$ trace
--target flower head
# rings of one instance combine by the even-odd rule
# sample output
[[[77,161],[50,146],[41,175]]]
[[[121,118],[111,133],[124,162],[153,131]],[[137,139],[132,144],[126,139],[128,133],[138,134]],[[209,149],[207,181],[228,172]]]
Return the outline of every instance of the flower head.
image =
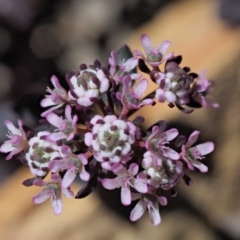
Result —
[[[135,136],[139,130],[134,124],[129,121],[124,121],[119,119],[114,115],[110,115],[103,118],[97,114],[90,122],[93,126],[92,133],[85,133],[85,144],[92,147],[94,158],[95,156],[96,160],[102,163],[102,167],[107,169],[111,169],[111,164],[119,162],[125,162],[129,160],[129,155],[131,150],[131,146],[135,141]]]
[[[10,139],[6,141],[5,141],[0,148],[0,152],[6,153],[10,152],[11,153],[7,156],[6,160],[10,160],[12,157],[12,156],[17,154],[28,149],[28,140],[25,132],[23,129],[23,122],[20,120],[18,120],[19,129],[18,129],[14,126],[12,122],[8,121],[6,121],[4,122],[7,128],[8,128],[8,132],[7,137]]]
[[[56,142],[50,140],[48,137],[50,133],[45,131],[39,133],[34,137],[29,140],[29,144],[30,148],[26,154],[26,157],[31,173],[37,176],[44,176],[48,173],[49,169],[48,166],[49,162],[56,158],[60,157],[59,148],[56,144]]]
[[[159,47],[155,48],[152,47],[152,44],[150,38],[145,34],[141,36],[141,41],[147,56],[146,58],[140,51],[136,50],[134,50],[134,55],[142,58],[152,66],[154,67],[158,66],[163,62],[166,60],[170,59],[173,55],[173,53],[171,53],[167,54],[164,58],[164,55],[167,49],[171,44],[169,41],[164,41]]]
[[[81,71],[80,71],[79,75],[75,76],[75,75],[71,77],[69,81],[71,86],[71,90],[68,92],[69,96],[72,100],[76,100],[79,105],[84,106],[91,106],[97,100],[98,100],[100,94],[105,92],[108,90],[109,86],[109,81],[102,70],[100,69],[96,69],[96,70],[88,68]]]
[[[35,196],[34,196],[32,200],[34,204],[40,204],[44,202],[49,198],[51,198],[52,206],[53,210],[56,215],[60,214],[62,211],[62,205],[61,194],[63,193],[66,197],[70,198],[74,196],[73,192],[68,188],[62,188],[61,185],[61,179],[59,175],[54,173],[51,177],[51,181],[44,181],[40,178],[34,180],[33,185],[41,187],[44,187],[42,191],[40,192]]]

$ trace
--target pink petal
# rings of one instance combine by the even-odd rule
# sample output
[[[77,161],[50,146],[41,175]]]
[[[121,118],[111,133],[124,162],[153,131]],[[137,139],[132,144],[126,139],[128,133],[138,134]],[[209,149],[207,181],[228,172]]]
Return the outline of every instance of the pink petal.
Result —
[[[128,172],[132,175],[134,176],[138,173],[139,167],[136,163],[132,163],[129,167]]]
[[[40,104],[42,107],[46,107],[51,106],[56,104],[52,99],[51,97],[47,97],[43,99],[42,100]]]
[[[133,57],[129,59],[122,64],[124,68],[125,71],[130,71],[137,66],[138,62],[138,58],[137,57]]]
[[[144,100],[140,102],[139,107],[141,106],[148,105],[153,105],[154,101],[155,100],[149,99],[144,99]]]
[[[101,82],[100,89],[99,89],[101,93],[106,92],[108,90],[109,86],[109,80],[106,78],[104,78]]]
[[[51,171],[55,173],[59,172],[60,171],[65,170],[67,166],[67,160],[63,159],[59,160],[53,160],[50,162],[49,162],[48,166]]]
[[[185,143],[186,148],[190,148],[197,140],[199,136],[200,132],[198,131],[194,131],[189,137],[189,138],[186,144]]]
[[[64,176],[61,184],[62,188],[66,188],[69,187],[74,180],[76,176],[76,174],[74,170],[73,169],[69,169],[69,171],[68,169]]]
[[[49,195],[48,191],[47,191],[44,189],[41,191],[36,195],[32,198],[33,203],[36,204],[40,204],[47,200],[48,199],[50,195]]]
[[[180,155],[174,150],[170,148],[169,148],[164,151],[166,151],[166,155],[168,155],[165,157],[168,157],[173,160],[178,160],[180,157]]]
[[[156,92],[156,97],[159,102],[162,103],[166,101],[166,97],[165,92],[163,89],[157,89]]]
[[[113,178],[115,179],[103,179],[102,183],[103,187],[109,190],[112,190],[119,187],[118,180],[118,178]]]
[[[72,120],[72,116],[71,115],[72,109],[70,105],[67,105],[65,109],[65,115],[67,120],[71,122]]]
[[[62,210],[62,203],[61,199],[55,199],[53,200],[52,201],[52,207],[55,215],[57,215],[61,214]]]
[[[149,208],[149,216],[152,224],[155,226],[159,224],[160,224],[161,220],[159,210],[158,202],[156,202],[155,204],[154,202],[154,207]]]
[[[67,189],[62,188],[62,191],[64,195],[68,198],[70,198],[74,197],[74,195],[73,191],[70,190],[70,188],[65,188]]]
[[[159,197],[157,196],[158,201],[162,206],[166,206],[168,202],[166,197]]]
[[[20,135],[20,133],[19,129],[18,129],[14,126],[12,122],[8,121],[4,121],[4,123],[10,132],[14,135]]]
[[[80,174],[79,175],[80,178],[84,181],[88,181],[90,178],[90,174],[86,171],[84,167],[82,167],[82,170]]]
[[[87,146],[91,146],[93,138],[92,140],[92,133],[88,133],[90,132],[86,133],[84,137],[84,141]]]
[[[85,97],[89,98],[94,97],[98,97],[99,95],[99,93],[97,89],[92,89],[88,90],[85,94]]]
[[[191,162],[193,166],[197,168],[202,172],[203,172],[203,173],[208,171],[208,167],[198,161],[194,160],[191,161]]]
[[[130,219],[131,221],[135,221],[139,219],[144,213],[146,209],[146,205],[141,199],[136,205],[132,211],[130,215]]]
[[[13,147],[11,142],[7,141],[4,143],[3,143],[0,149],[0,153],[1,152],[5,153],[13,151],[15,148],[16,147]]]
[[[211,142],[208,142],[200,144],[195,147],[199,152],[202,156],[205,155],[209,154],[210,153],[214,150],[214,144]]]
[[[166,98],[169,103],[173,103],[177,101],[177,98],[175,94],[170,91],[166,91],[165,94]]]
[[[59,108],[63,106],[65,104],[61,104],[57,105],[49,109],[41,114],[41,117],[45,117],[50,113]]]
[[[61,118],[57,115],[53,113],[49,113],[46,117],[47,121],[54,126],[58,128],[62,128],[62,126],[66,126],[66,122]]]
[[[55,183],[56,182],[60,183],[62,181],[61,177],[57,174],[55,173],[51,175],[51,181],[52,179]]]
[[[129,185],[125,186],[127,187],[123,186],[121,188],[121,200],[122,204],[126,206],[131,204],[131,194]]]
[[[116,67],[117,65],[117,55],[116,51],[112,51],[110,55],[111,55],[108,60],[109,64],[112,66]]]
[[[14,155],[19,153],[23,150],[21,149],[16,149],[18,148],[15,149],[12,151],[11,152],[6,158],[6,160],[10,160],[13,156]]]
[[[143,94],[147,88],[148,84],[148,83],[147,79],[143,79],[141,80],[140,80],[134,88],[133,91],[133,95],[134,93],[135,98],[140,99]]]
[[[139,50],[135,50],[133,51],[135,56],[140,57],[144,59],[145,59],[145,58],[142,52],[138,51]]]
[[[165,132],[166,137],[166,141],[170,141],[177,137],[178,133],[178,130],[176,129],[171,129]]]
[[[87,106],[85,107],[90,106],[94,103],[93,102],[92,103],[88,97],[81,97],[83,98],[79,98],[77,101],[78,104],[82,106]]]
[[[167,48],[169,48],[171,44],[171,42],[169,41],[164,41],[158,49],[157,49],[159,53],[163,54],[162,55],[166,52]]]
[[[138,192],[143,193],[147,193],[148,189],[147,184],[138,179],[135,179],[133,186]]]
[[[49,139],[53,141],[57,141],[62,139],[66,139],[68,136],[62,132],[58,132],[54,133],[51,133],[48,137]]]
[[[119,163],[115,163],[114,165],[113,163],[112,169],[113,173],[117,175],[119,175],[125,172],[126,172],[126,168],[124,167],[123,166],[123,165]]]
[[[144,33],[141,37],[141,41],[145,51],[147,54],[152,53],[153,50],[150,38],[145,34]]]

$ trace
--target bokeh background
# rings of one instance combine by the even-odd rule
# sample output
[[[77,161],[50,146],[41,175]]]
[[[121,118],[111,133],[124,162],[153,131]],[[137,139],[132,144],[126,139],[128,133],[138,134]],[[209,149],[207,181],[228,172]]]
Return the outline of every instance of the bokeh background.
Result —
[[[8,118],[14,122],[20,117],[29,127],[37,127],[40,112],[39,102],[44,94],[52,74],[58,76],[64,86],[65,73],[77,68],[82,63],[91,64],[96,58],[106,65],[110,51],[119,48],[126,43],[133,49],[141,49],[140,36],[144,33],[148,34],[156,46],[166,39],[172,42],[171,51],[184,56],[182,66],[190,66],[196,72],[206,68],[208,77],[217,81],[213,96],[220,104],[220,110],[200,109],[188,116],[163,104],[143,110],[149,118],[146,124],[150,125],[160,119],[167,120],[171,126],[178,127],[182,133],[190,134],[194,129],[202,130],[201,141],[211,140],[216,143],[215,153],[209,156],[206,161],[210,171],[206,174],[195,173],[190,174],[195,184],[190,188],[181,183],[178,188],[178,197],[169,200],[168,206],[161,208],[162,224],[156,228],[151,225],[147,214],[135,225],[128,221],[129,208],[122,208],[116,191],[113,196],[101,189],[84,200],[64,199],[64,207],[62,215],[56,217],[52,212],[50,202],[35,207],[30,200],[40,189],[36,187],[26,188],[21,185],[22,181],[31,176],[29,170],[13,159],[7,163],[4,155],[0,155],[0,239],[5,240],[78,240],[136,240],[154,239],[177,240],[231,240],[240,239],[240,87],[240,30],[238,26],[240,22],[240,2],[235,0],[69,0],[0,0],[0,142],[4,141],[6,131],[3,121]],[[81,183],[76,183],[74,187],[75,193],[81,188]]]

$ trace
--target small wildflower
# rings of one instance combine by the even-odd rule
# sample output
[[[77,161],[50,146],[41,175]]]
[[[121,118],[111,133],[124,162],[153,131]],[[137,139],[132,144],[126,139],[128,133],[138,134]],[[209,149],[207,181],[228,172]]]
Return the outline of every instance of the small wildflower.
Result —
[[[134,55],[142,58],[150,65],[154,67],[156,67],[166,60],[170,59],[173,55],[173,53],[171,53],[167,54],[164,58],[164,55],[167,49],[171,44],[169,41],[164,41],[159,47],[155,48],[152,47],[152,44],[150,38],[146,35],[145,34],[141,36],[141,41],[147,56],[146,58],[140,51],[136,50],[134,50]]]
[[[150,219],[152,224],[155,226],[161,223],[161,219],[159,211],[159,203],[163,206],[167,205],[167,200],[165,197],[161,196],[160,197],[155,194],[145,194],[141,195],[139,194],[135,194],[135,199],[140,198],[140,200],[139,201],[131,212],[130,217],[131,221],[135,221],[139,219],[143,215],[146,210],[148,210]]]
[[[25,132],[23,129],[23,122],[20,120],[18,120],[19,129],[18,129],[14,126],[12,122],[8,121],[6,121],[4,122],[7,128],[8,128],[8,132],[7,136],[10,140],[5,141],[2,145],[0,149],[0,152],[6,153],[10,152],[10,153],[6,158],[6,160],[10,160],[13,156],[23,151],[26,151],[28,148],[28,140]]]
[[[61,185],[64,189],[65,188],[69,187],[75,178],[78,173],[81,180],[88,181],[90,177],[90,174],[85,170],[84,166],[88,163],[87,159],[84,154],[79,154],[77,155],[72,153],[71,148],[65,145],[61,147],[61,155],[62,159],[58,160],[54,160],[49,163],[49,167],[51,171],[55,173],[66,170],[66,172],[64,175]]]
[[[154,101],[153,99],[145,99],[141,101],[140,99],[146,90],[148,86],[148,82],[147,79],[141,79],[131,90],[132,81],[130,77],[131,76],[127,76],[122,79],[123,84],[123,88],[122,93],[118,92],[117,93],[117,97],[122,103],[125,109],[129,110],[132,109],[138,109],[143,106],[146,105],[151,105],[155,102]]]
[[[61,185],[61,179],[59,175],[55,174],[54,173],[51,177],[51,181],[47,181],[47,182],[44,181],[40,178],[34,180],[33,185],[41,187],[44,187],[42,191],[40,192],[35,196],[34,196],[32,200],[34,204],[40,204],[44,202],[49,198],[51,198],[52,206],[53,210],[56,215],[60,214],[62,211],[62,203],[61,194],[63,193],[66,197],[71,198],[74,196],[73,192],[68,188],[62,188]]]
[[[118,62],[117,58],[117,54],[116,51],[112,51],[108,61],[111,67],[110,68],[110,73],[115,81],[118,83],[122,82],[123,77],[127,75],[132,79],[137,79],[141,77],[141,74],[133,73],[130,72],[136,67],[138,63],[138,59],[137,57],[133,57],[126,60],[127,61],[123,60],[122,62]]]
[[[130,187],[131,187],[137,190],[138,192],[145,193],[148,191],[147,184],[134,177],[138,173],[139,167],[137,164],[133,163],[130,165],[128,170],[119,163],[115,163],[117,164],[113,164],[112,169],[113,173],[118,176],[117,177],[113,179],[106,179],[108,178],[103,179],[102,183],[103,187],[110,190],[121,187],[121,201],[123,205],[130,205],[131,201],[131,194]]]
[[[71,108],[68,104],[65,109],[65,114],[66,118],[65,120],[60,117],[54,113],[49,113],[46,117],[49,123],[58,128],[58,132],[52,133],[49,135],[49,139],[54,140],[52,141],[57,141],[61,139],[72,140],[75,135],[77,132],[77,122],[78,118],[75,114],[72,118],[71,113],[72,109]]]
[[[209,168],[197,160],[201,160],[205,157],[202,157],[210,153],[214,150],[214,144],[211,142],[206,142],[193,147],[191,147],[197,140],[200,133],[199,131],[194,131],[189,137],[189,138],[186,144],[184,145],[182,145],[182,151],[181,156],[183,160],[187,163],[188,167],[190,170],[194,170],[194,167],[198,168],[201,172],[207,172]]]
[[[51,93],[49,94],[51,95],[46,95],[45,97],[41,102],[41,106],[43,107],[47,107],[54,106],[49,109],[41,114],[42,117],[44,117],[49,113],[61,107],[67,102],[69,101],[69,98],[67,92],[60,84],[56,76],[52,76],[51,79],[51,81],[54,87],[53,91],[49,88],[47,88],[47,92]]]
[[[179,158],[179,154],[174,150],[170,148],[165,144],[167,144],[172,140],[177,137],[178,133],[178,130],[176,129],[171,129],[167,131],[163,132],[161,130],[158,126],[154,126],[152,129],[152,134],[147,138],[146,142],[145,146],[146,145],[147,150],[151,151],[154,155],[159,156],[159,155],[162,156],[167,157],[174,160],[178,160]]]
[[[198,78],[194,84],[192,90],[193,93],[192,98],[203,106],[205,107],[209,107],[218,108],[219,106],[219,104],[218,103],[214,103],[212,102],[208,99],[206,97],[211,89],[214,83],[205,78],[206,72],[204,69],[203,71],[201,71]]]

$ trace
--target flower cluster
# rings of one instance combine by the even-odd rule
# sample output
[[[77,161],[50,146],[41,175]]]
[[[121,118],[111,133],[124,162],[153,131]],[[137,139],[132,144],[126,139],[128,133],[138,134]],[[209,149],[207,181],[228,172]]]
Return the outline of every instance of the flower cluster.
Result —
[[[10,159],[14,156],[24,158],[33,176],[22,183],[26,186],[34,186],[42,187],[40,193],[33,197],[33,203],[39,204],[50,198],[54,213],[59,215],[62,210],[62,204],[61,197],[62,193],[67,197],[73,197],[75,193],[71,192],[71,185],[76,177],[86,182],[85,186],[76,194],[75,198],[82,198],[88,196],[99,183],[107,190],[119,189],[121,193],[121,201],[123,205],[128,205],[137,200],[136,204],[130,215],[132,222],[137,220],[148,210],[152,225],[158,225],[161,221],[159,210],[159,205],[163,206],[167,205],[167,192],[170,192],[170,196],[176,196],[176,186],[183,179],[189,186],[191,182],[187,174],[197,169],[204,173],[209,169],[202,162],[205,156],[214,150],[214,144],[210,142],[196,144],[200,131],[194,131],[188,138],[179,134],[179,131],[175,128],[168,129],[166,122],[161,119],[147,130],[141,127],[147,116],[130,117],[141,108],[154,105],[155,101],[168,102],[169,107],[176,107],[186,113],[192,112],[193,108],[208,107],[217,108],[218,104],[210,101],[207,96],[213,83],[206,79],[204,70],[199,75],[191,73],[189,67],[180,67],[181,56],[176,56],[172,53],[164,55],[171,42],[166,41],[157,48],[153,48],[150,39],[147,35],[143,35],[141,39],[146,55],[137,50],[134,51],[135,56],[132,55],[128,47],[122,48],[121,52],[112,51],[109,60],[109,65],[103,68],[97,59],[92,65],[81,64],[79,71],[73,71],[66,75],[68,90],[62,87],[57,77],[53,76],[51,80],[53,88],[47,88],[48,93],[41,102],[41,107],[50,107],[40,115],[46,120],[45,130],[30,134],[25,131],[22,121],[18,121],[19,128],[15,127],[9,120],[5,122],[9,132],[7,136],[10,139],[1,145],[0,152],[9,153],[6,159]],[[148,95],[144,95],[148,87],[149,80],[156,84],[156,89]],[[149,74],[149,79],[142,78],[141,72],[137,72],[137,67],[143,72]],[[51,177],[48,181],[43,179],[50,173]],[[160,67],[165,64],[162,71]],[[120,59],[120,55],[126,57]]]

